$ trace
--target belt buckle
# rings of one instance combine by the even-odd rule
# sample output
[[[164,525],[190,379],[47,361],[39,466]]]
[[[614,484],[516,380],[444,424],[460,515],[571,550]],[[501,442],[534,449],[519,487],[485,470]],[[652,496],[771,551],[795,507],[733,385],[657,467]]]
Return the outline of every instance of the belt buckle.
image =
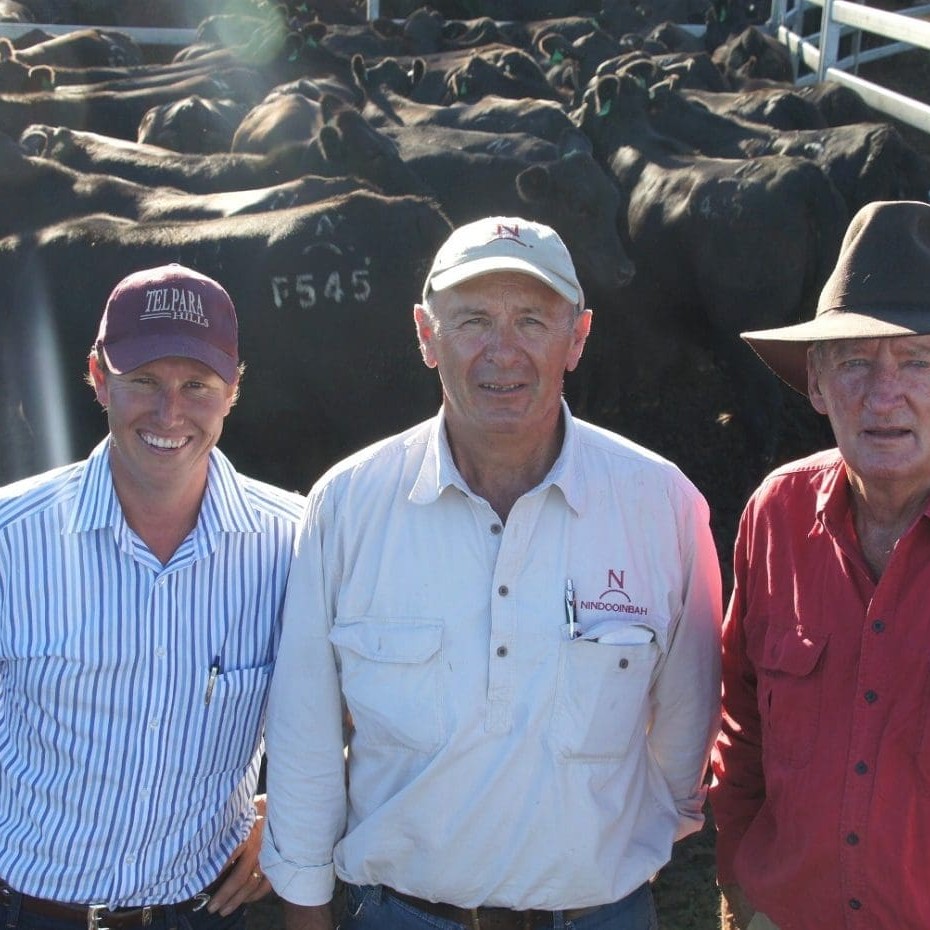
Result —
[[[208,904],[211,899],[212,895],[205,892],[201,892],[193,896],[192,900],[197,902],[191,909],[191,913],[195,913],[202,910]]]
[[[100,922],[100,912],[108,910],[107,905],[103,904],[90,904],[87,910],[87,930],[110,930]]]

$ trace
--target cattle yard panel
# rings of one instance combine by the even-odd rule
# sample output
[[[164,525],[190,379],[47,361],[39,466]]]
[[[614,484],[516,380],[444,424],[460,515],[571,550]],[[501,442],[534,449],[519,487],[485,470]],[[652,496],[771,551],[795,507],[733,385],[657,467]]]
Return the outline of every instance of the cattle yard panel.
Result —
[[[930,13],[930,5],[923,5],[897,12],[889,12],[846,0],[800,0],[795,4],[788,0],[774,0],[768,27],[791,52],[795,64],[796,84],[807,84],[829,80],[848,86],[859,94],[872,108],[930,134],[930,106],[861,78],[855,73],[860,65],[916,48],[930,49],[930,24],[919,18]],[[805,10],[811,7],[822,7],[820,31],[807,36],[803,35]],[[892,40],[890,44],[864,50],[860,47],[862,32]],[[852,37],[848,53],[841,57],[841,38]],[[802,64],[809,72],[797,75]]]

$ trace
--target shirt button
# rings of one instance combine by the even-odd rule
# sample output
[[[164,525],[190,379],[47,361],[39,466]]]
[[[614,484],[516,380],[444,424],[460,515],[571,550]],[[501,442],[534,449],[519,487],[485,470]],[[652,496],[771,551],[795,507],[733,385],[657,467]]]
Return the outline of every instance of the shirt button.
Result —
[[[156,718],[152,718],[149,722],[149,728],[152,730],[157,730],[159,726],[159,720]]]
[[[854,768],[855,774],[863,775],[868,772],[868,765],[864,761],[860,761],[855,764]]]
[[[859,899],[853,898],[848,902],[851,909],[858,910],[862,908],[862,903]]]
[[[621,658],[618,664],[620,669],[626,669],[629,664],[628,658]]]
[[[497,535],[501,533],[502,529],[501,524],[495,523],[490,526],[490,531],[493,535]]]
[[[508,647],[502,645],[497,648],[496,652],[497,656],[502,658],[508,656]]]
[[[875,620],[872,625],[873,632],[880,633],[885,630],[885,622],[882,620]]]
[[[125,855],[125,862],[129,864],[135,863],[136,859],[135,854],[129,854]]]
[[[505,585],[501,585],[498,589],[498,594],[503,597],[506,597],[509,593],[509,588]]]
[[[867,703],[872,704],[878,700],[878,695],[875,691],[870,689],[865,692],[864,697]]]
[[[165,657],[166,653],[166,648],[160,646],[155,649],[155,653],[156,657],[161,658]]]
[[[846,843],[849,845],[854,846],[859,843],[859,839],[858,835],[854,832],[850,832],[846,837]]]

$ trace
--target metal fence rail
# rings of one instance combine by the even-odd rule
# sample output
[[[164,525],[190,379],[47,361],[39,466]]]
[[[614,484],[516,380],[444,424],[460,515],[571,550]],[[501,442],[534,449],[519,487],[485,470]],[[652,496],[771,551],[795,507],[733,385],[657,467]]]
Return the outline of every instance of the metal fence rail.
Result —
[[[930,106],[861,78],[856,73],[860,65],[916,48],[930,49],[930,23],[918,18],[930,14],[930,5],[923,5],[896,13],[880,10],[847,0],[775,0],[769,25],[772,32],[791,52],[794,58],[797,84],[806,84],[829,80],[846,85],[856,91],[872,108],[930,134]],[[812,7],[822,8],[820,31],[807,36],[802,34],[805,10]],[[861,47],[862,32],[890,39],[891,43],[863,51]],[[850,37],[849,52],[840,58],[843,37]],[[803,66],[808,72],[800,73]]]

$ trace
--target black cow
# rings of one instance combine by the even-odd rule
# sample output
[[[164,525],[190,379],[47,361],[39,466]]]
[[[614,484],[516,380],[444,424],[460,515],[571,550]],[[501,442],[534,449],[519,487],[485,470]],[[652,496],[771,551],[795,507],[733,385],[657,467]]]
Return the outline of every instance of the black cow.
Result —
[[[238,68],[231,69],[186,78],[167,85],[131,90],[87,91],[82,85],[63,87],[50,92],[0,95],[0,130],[14,136],[19,134],[32,123],[38,122],[109,134],[128,139],[136,138],[140,121],[147,110],[160,104],[171,103],[190,94],[211,98],[233,98],[248,103],[256,102],[268,91],[259,72]]]
[[[849,217],[841,196],[815,163],[782,155],[750,159],[715,159],[689,153],[682,144],[656,132],[648,118],[642,89],[632,77],[604,78],[589,90],[575,117],[592,138],[596,155],[610,168],[625,201],[630,255],[638,271],[622,298],[626,312],[601,321],[600,340],[617,320],[616,341],[606,340],[607,347],[625,344],[630,365],[622,372],[640,378],[655,376],[673,363],[675,342],[708,344],[720,362],[741,385],[742,411],[757,448],[770,457],[777,442],[773,427],[781,396],[778,386],[739,339],[739,331],[782,325],[808,312],[835,259]],[[595,385],[612,403],[619,403],[617,383]]]
[[[787,132],[710,112],[706,107],[664,85],[654,89],[646,103],[646,90],[639,89],[650,124],[660,133],[680,141],[704,155],[727,158],[757,157],[770,154],[789,155],[812,160],[820,166],[844,198],[851,215],[868,202],[875,200],[914,199],[926,200],[930,195],[930,163],[910,146],[892,125],[884,123],[866,123]]]
[[[235,133],[248,108],[244,104],[225,99],[211,100],[194,95],[169,103],[154,107],[144,113],[140,121],[137,136],[138,143],[155,145],[178,152],[193,154],[203,154],[229,151]]]
[[[351,109],[338,112],[310,144],[297,144],[277,149],[265,156],[236,153],[217,153],[200,156],[171,152],[155,147],[126,142],[95,134],[44,126],[30,127],[22,136],[22,143],[32,154],[51,158],[81,171],[114,175],[150,186],[172,187],[193,193],[213,193],[262,187],[294,179],[307,174],[335,177],[354,176],[388,193],[423,193],[422,181],[402,161],[392,141],[372,129],[358,113]]]
[[[377,101],[368,100],[362,111],[364,116],[373,126],[380,127],[388,125],[426,125],[478,130],[491,133],[518,132],[531,134],[557,144],[565,132],[576,128],[561,105],[553,100],[511,99],[489,95],[472,104],[458,103],[447,106],[438,106],[413,102],[388,91],[382,91]]]
[[[12,140],[2,139],[0,143],[0,196],[5,208],[0,214],[0,236],[19,233],[87,215],[99,213],[143,221],[168,220],[199,220],[278,210],[315,202],[360,189],[360,181],[348,178],[329,178],[307,175],[277,185],[238,191],[196,195],[169,188],[156,188],[104,175],[79,172],[51,160],[26,156]]]
[[[411,309],[419,294],[429,259],[451,228],[432,203],[414,198],[386,198],[359,192],[311,206],[273,213],[196,223],[138,224],[106,217],[91,217],[0,241],[0,415],[5,436],[22,431],[21,408],[36,437],[31,456],[24,458],[22,445],[5,443],[0,452],[0,481],[84,455],[94,438],[105,433],[105,421],[81,378],[101,308],[112,285],[130,271],[175,260],[223,281],[239,310],[240,340],[247,367],[240,401],[225,430],[223,446],[239,467],[282,485],[304,490],[334,458],[433,413],[438,405],[438,384],[417,353]]]

